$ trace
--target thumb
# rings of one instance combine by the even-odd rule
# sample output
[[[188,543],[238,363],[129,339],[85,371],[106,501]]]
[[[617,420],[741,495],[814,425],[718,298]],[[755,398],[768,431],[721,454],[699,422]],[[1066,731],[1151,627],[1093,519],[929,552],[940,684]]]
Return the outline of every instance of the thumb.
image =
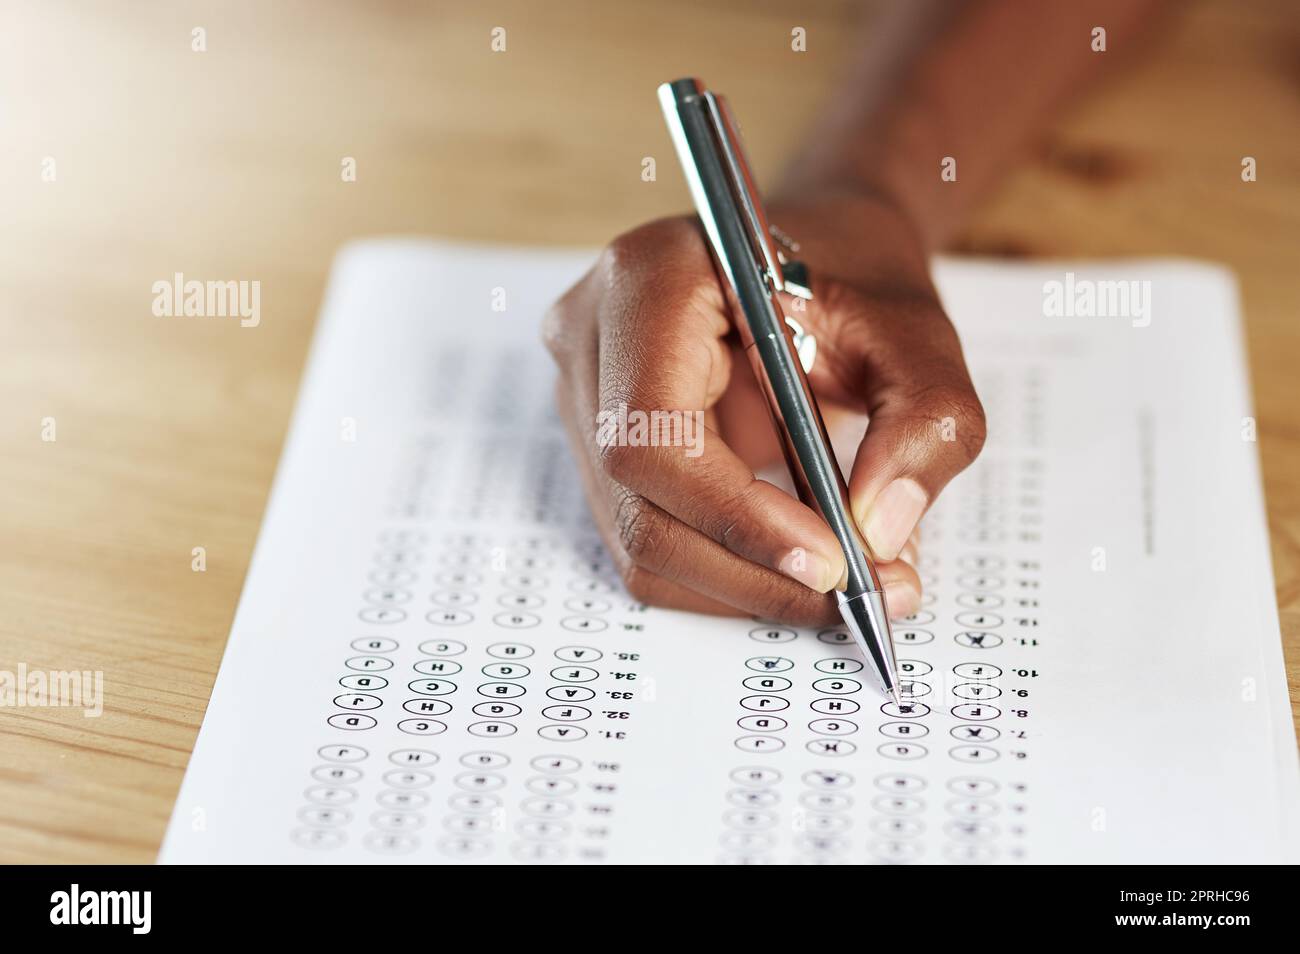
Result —
[[[889,323],[863,338],[871,352],[857,363],[868,379],[859,378],[870,421],[855,458],[849,482],[851,506],[873,556],[885,562],[896,559],[927,509],[950,480],[968,466],[982,449],[987,434],[983,408],[969,377],[957,338],[946,317],[936,308],[932,314],[903,323]]]

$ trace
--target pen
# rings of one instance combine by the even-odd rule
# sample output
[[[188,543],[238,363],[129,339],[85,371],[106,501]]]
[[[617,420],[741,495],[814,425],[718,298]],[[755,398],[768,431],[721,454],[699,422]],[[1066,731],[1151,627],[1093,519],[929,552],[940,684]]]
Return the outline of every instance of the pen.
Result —
[[[688,78],[660,85],[657,93],[681,164],[710,245],[723,288],[752,367],[767,400],[799,498],[822,516],[836,536],[847,561],[847,586],[835,593],[846,628],[874,670],[884,692],[899,702],[896,661],[884,595],[864,540],[851,515],[847,486],[832,451],[822,417],[805,375],[815,356],[815,341],[784,313],[778,291],[808,299],[812,298],[806,268],[777,248],[774,235],[792,255],[798,247],[768,225],[726,100],[706,90],[700,80]]]

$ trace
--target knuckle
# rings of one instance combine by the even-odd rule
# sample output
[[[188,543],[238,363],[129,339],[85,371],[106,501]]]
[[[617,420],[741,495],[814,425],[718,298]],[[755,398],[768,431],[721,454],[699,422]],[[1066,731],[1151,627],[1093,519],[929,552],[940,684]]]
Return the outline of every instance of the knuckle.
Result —
[[[957,442],[962,448],[967,462],[973,461],[981,451],[987,439],[987,423],[982,404],[972,390],[966,393],[965,399],[961,405],[958,417]]]
[[[634,482],[637,473],[641,448],[630,444],[615,441],[599,446],[597,450],[598,463],[602,471],[613,481],[620,484],[629,484]]]
[[[765,596],[762,615],[781,621],[802,624],[807,624],[822,616],[817,609],[810,609],[810,602],[819,604],[825,601],[813,597],[810,593],[802,593],[799,589],[784,586],[771,588]]]
[[[974,460],[984,445],[987,437],[987,423],[982,404],[973,389],[966,386],[943,385],[931,388],[925,394],[922,404],[926,418],[932,426],[937,426],[942,440],[946,443],[956,444],[967,462]]]
[[[614,521],[620,545],[632,567],[643,567],[656,557],[663,540],[664,527],[662,519],[655,508],[639,494],[627,492],[620,499],[616,509]],[[629,571],[625,570],[623,579],[626,585]]]
[[[657,253],[665,246],[674,247],[697,239],[698,231],[691,219],[678,216],[650,221],[635,227],[615,237],[606,248],[604,257],[609,263],[626,264],[643,259],[648,251]]]
[[[588,336],[592,320],[600,307],[599,284],[596,269],[592,268],[548,308],[543,316],[540,328],[540,336],[543,344],[557,362],[562,365],[567,355],[571,354],[584,338]]]
[[[617,236],[602,250],[597,263],[597,271],[606,278],[606,282],[615,282],[624,276],[643,276],[662,253],[662,244],[658,233],[662,223],[654,222],[636,227]]]
[[[654,577],[645,570],[634,565],[628,565],[621,574],[623,584],[628,593],[636,602],[644,604],[656,604],[658,600],[658,592],[654,584]]]
[[[742,522],[739,516],[726,516],[706,527],[708,534],[718,543],[725,548],[733,552],[738,552],[738,537]]]
[[[606,286],[613,287],[626,283],[656,287],[660,293],[688,300],[703,293],[714,284],[712,266],[699,228],[692,218],[674,217],[648,222],[619,235],[608,244],[599,256],[596,271],[603,276]]]
[[[750,485],[741,489],[725,491],[728,506],[722,507],[707,504],[720,498],[724,492],[711,488],[709,493],[700,501],[701,524],[699,529],[716,542],[732,552],[743,553],[752,534],[751,530],[757,519],[754,503],[754,489],[755,479]]]
[[[543,345],[554,359],[559,362],[567,350],[566,319],[562,301],[549,308],[543,317],[540,334]]]
[[[644,256],[648,237],[645,225],[617,235],[602,251],[598,260],[598,269],[605,273],[615,272],[634,268]]]
[[[584,309],[588,311],[593,308],[589,273],[562,296],[546,311],[541,322],[540,333],[542,342],[557,363],[562,364],[567,355],[572,352],[578,339],[583,333],[583,323]]]

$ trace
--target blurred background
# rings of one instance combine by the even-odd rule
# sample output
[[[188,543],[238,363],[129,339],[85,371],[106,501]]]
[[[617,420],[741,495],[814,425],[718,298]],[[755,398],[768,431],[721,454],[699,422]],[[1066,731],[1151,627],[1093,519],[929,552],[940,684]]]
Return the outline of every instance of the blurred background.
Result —
[[[95,2],[5,0],[0,9],[0,334],[4,349],[0,389],[0,667],[103,669],[110,697],[103,719],[87,720],[75,709],[0,712],[0,861],[153,861],[205,705],[253,546],[332,257],[342,243],[359,236],[408,232],[517,243],[599,245],[630,225],[689,207],[653,91],[660,81],[694,73],[728,94],[741,117],[759,179],[774,182],[879,4],[835,0],[656,0],[652,3],[251,0]],[[1300,136],[1300,7],[1292,0],[1188,1],[1158,39],[1114,81],[1062,115],[1045,143],[1017,166],[957,243],[961,252],[1011,257],[1181,255],[1226,263],[1242,285],[1283,627],[1294,687],[1300,636]],[[162,321],[151,315],[152,284],[177,272],[199,278],[261,281],[262,325],[246,330],[233,321]],[[1242,184],[1241,156],[1258,158],[1258,182]],[[207,547],[207,573],[191,572],[191,547]],[[659,159],[658,182],[641,181],[642,157]],[[792,27],[807,29],[807,53],[790,52]],[[495,26],[507,28],[507,52],[489,48]],[[43,418],[57,421],[57,441],[41,441]],[[356,159],[356,182],[341,181],[343,158]],[[204,30],[205,52],[192,50],[195,28]]]

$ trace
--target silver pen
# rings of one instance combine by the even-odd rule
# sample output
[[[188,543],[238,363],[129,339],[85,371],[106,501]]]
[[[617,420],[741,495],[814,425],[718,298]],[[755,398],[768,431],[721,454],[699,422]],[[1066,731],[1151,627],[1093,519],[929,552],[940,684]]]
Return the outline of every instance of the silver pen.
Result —
[[[784,314],[778,292],[811,299],[806,267],[785,254],[798,251],[795,244],[768,225],[726,100],[706,90],[700,80],[688,78],[661,85],[657,92],[680,161],[713,254],[715,264],[754,373],[766,397],[799,498],[821,515],[838,539],[847,561],[847,587],[835,594],[847,630],[876,673],[883,691],[899,703],[896,660],[883,590],[866,545],[852,517],[847,486],[835,457],[815,398],[805,376],[815,358],[815,343],[794,320]]]

